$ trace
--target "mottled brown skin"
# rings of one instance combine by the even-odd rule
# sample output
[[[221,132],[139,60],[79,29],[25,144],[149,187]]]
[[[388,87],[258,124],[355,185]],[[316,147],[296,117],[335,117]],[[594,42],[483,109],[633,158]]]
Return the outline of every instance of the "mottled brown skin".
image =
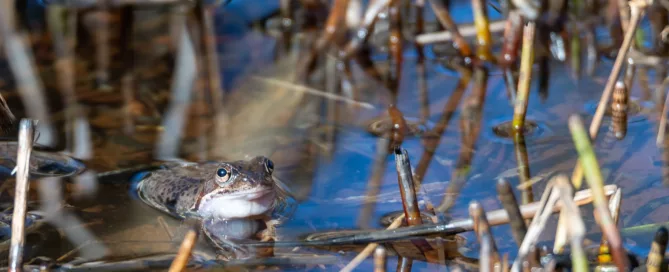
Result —
[[[153,207],[180,218],[193,217],[210,217],[210,214],[204,214],[202,208],[204,203],[213,199],[223,199],[238,195],[242,198],[247,191],[251,194],[259,191],[271,193],[272,198],[275,191],[275,184],[272,177],[273,165],[269,159],[259,156],[247,161],[223,162],[211,162],[187,165],[154,171],[140,182],[138,186],[139,194],[143,201]],[[217,173],[221,168],[230,174],[225,178],[219,177]],[[222,220],[222,216],[215,216]]]

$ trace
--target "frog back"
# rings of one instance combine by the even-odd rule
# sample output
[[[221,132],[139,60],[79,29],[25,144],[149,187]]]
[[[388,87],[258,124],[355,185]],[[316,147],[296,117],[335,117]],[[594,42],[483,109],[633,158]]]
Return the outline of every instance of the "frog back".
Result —
[[[182,166],[159,170],[152,172],[141,180],[138,185],[138,192],[141,199],[149,205],[179,218],[183,218],[195,208],[198,199],[208,180],[211,179],[211,169],[215,169],[216,165],[206,164],[198,164],[194,165]]]

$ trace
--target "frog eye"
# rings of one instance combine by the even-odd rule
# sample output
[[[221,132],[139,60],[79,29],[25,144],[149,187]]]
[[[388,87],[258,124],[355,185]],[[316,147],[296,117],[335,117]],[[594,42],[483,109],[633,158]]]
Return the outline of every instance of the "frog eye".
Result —
[[[219,168],[216,173],[218,177],[217,180],[218,182],[223,183],[227,181],[230,177],[230,171],[224,168]]]
[[[272,173],[274,169],[274,165],[272,161],[268,159],[267,161],[266,159],[265,165],[266,171],[271,174]]]

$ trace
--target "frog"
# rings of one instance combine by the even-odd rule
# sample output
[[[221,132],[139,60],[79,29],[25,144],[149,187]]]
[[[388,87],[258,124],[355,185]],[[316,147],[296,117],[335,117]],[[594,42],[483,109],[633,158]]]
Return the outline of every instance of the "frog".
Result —
[[[136,188],[140,199],[150,206],[179,219],[186,220],[196,220],[200,222],[201,228],[214,246],[224,251],[244,251],[227,239],[240,240],[252,237],[256,230],[263,229],[254,224],[241,224],[245,226],[254,226],[253,230],[230,235],[225,233],[233,224],[238,226],[240,222],[263,221],[265,228],[260,234],[263,240],[272,240],[275,236],[275,226],[279,222],[271,217],[271,212],[280,198],[273,175],[274,167],[273,161],[263,156],[257,156],[248,160],[229,161],[215,161],[198,163],[184,162],[170,164],[162,169],[152,171],[148,173],[139,180]]]

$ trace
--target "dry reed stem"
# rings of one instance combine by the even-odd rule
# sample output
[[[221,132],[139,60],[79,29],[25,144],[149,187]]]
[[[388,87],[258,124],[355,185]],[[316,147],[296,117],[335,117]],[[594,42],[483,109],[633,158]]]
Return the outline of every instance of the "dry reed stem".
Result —
[[[35,128],[33,120],[27,119],[21,119],[19,126],[19,134],[18,151],[16,163],[17,164],[16,183],[11,229],[11,243],[9,253],[9,271],[15,272],[22,271],[24,242],[25,242],[25,224],[27,197],[29,186],[28,180],[29,176],[29,168]]]
[[[631,5],[632,17],[629,28],[634,30],[626,32],[624,40],[614,63],[613,68],[605,86],[604,90],[592,121],[589,128],[590,139],[596,139],[603,117],[614,87],[622,66],[633,40],[634,34],[645,7],[643,3],[636,2],[644,0],[635,0],[634,2],[630,2]],[[583,171],[580,160],[580,158],[573,171],[571,180],[573,183],[575,188],[578,189],[582,186]]]
[[[184,270],[188,263],[188,259],[189,259],[193,248],[197,239],[198,234],[196,230],[190,229],[187,233],[178,251],[177,255],[173,261],[169,269],[169,272],[180,272]]]
[[[408,152],[404,149],[398,147],[394,149],[398,182],[402,199],[402,203],[406,220],[408,225],[420,225],[423,223],[417,200]],[[435,254],[434,249],[426,240],[419,238],[419,239],[410,240],[426,257],[429,262],[438,262],[439,258]],[[405,121],[400,114],[401,121]],[[396,109],[397,112],[400,112]]]
[[[522,50],[517,98],[515,102],[513,122],[513,126],[514,130],[520,133],[523,133],[523,131],[529,96],[529,92],[531,80],[532,67],[534,56],[534,43],[536,27],[536,22],[529,22],[524,26],[523,37]]]
[[[447,8],[441,0],[428,0],[432,8],[434,13],[437,17],[442,26],[452,33],[456,44],[462,56],[469,57],[472,53],[470,48],[463,36],[459,32],[457,26],[450,16],[450,13]]]
[[[597,132],[601,124],[604,113],[612,93],[615,84],[625,59],[633,40],[634,34],[636,32],[637,26],[645,10],[645,3],[638,3],[642,0],[636,0],[630,3],[632,16],[630,24],[628,29],[632,29],[631,31],[627,31],[622,45],[617,56],[612,70],[608,79],[590,127],[589,132],[592,139],[596,139]],[[581,181],[576,181],[572,180],[572,182],[579,182]]]
[[[574,220],[574,228],[569,230],[572,237],[572,245],[576,245],[577,247],[581,244],[585,230],[582,220],[579,221],[580,217],[575,199],[571,197],[573,189],[565,175],[558,175],[549,182],[539,203],[540,208],[535,214],[524,239],[519,248],[518,254],[512,266],[511,271],[520,271],[523,260],[530,254],[530,250],[533,248],[558,201],[561,199],[563,210],[566,210],[570,221]],[[577,250],[577,257],[582,258],[576,263],[582,269],[584,253]]]
[[[616,265],[621,272],[628,267],[627,259],[622,244],[620,234],[608,208],[608,204],[605,194],[602,189],[604,184],[597,159],[590,143],[590,139],[587,134],[579,115],[572,115],[569,119],[569,128],[581,161],[588,185],[593,191],[593,201],[595,208],[596,218],[608,240],[611,248]]]
[[[374,272],[385,272],[386,270],[386,265],[387,253],[385,247],[384,247],[380,245],[375,249],[374,256]]]
[[[665,100],[661,114],[660,121],[658,128],[658,131],[656,139],[656,146],[660,147],[663,145],[666,132],[667,116],[669,101],[669,95],[665,95]],[[668,77],[663,81],[669,83],[669,77]],[[666,84],[661,84],[664,85]]]
[[[449,30],[443,31],[421,34],[415,36],[415,42],[421,45],[425,45],[450,41],[453,39],[453,35]],[[464,37],[468,37],[476,35],[477,31],[475,25],[459,25],[458,28],[458,32]],[[490,33],[495,33],[504,31],[506,20],[497,20],[489,23],[489,29]]]
[[[477,39],[477,57],[482,60],[489,61],[494,61],[492,53],[492,41],[490,29],[490,23],[488,18],[487,9],[487,3],[482,0],[471,0],[472,8],[474,15],[474,21],[476,29]]]
[[[572,271],[579,272],[584,272],[588,271],[588,261],[583,246],[583,241],[586,231],[578,206],[574,202],[572,197],[573,189],[569,181],[566,176],[562,175],[557,178],[562,182],[563,186],[559,186],[559,192],[564,208],[566,221],[570,227],[568,233],[570,237],[571,245]]]
[[[494,259],[493,255],[495,251],[494,250],[494,240],[492,239],[492,235],[488,232],[480,235],[479,239],[480,245],[481,243],[480,250],[479,271],[484,272],[492,272],[493,270]]]
[[[339,272],[348,272],[352,271],[364,260],[374,251],[379,244],[377,243],[370,243],[355,257],[343,268]],[[390,230],[398,228],[402,224],[404,219],[404,215],[403,214],[394,219],[394,221],[385,229]]]

